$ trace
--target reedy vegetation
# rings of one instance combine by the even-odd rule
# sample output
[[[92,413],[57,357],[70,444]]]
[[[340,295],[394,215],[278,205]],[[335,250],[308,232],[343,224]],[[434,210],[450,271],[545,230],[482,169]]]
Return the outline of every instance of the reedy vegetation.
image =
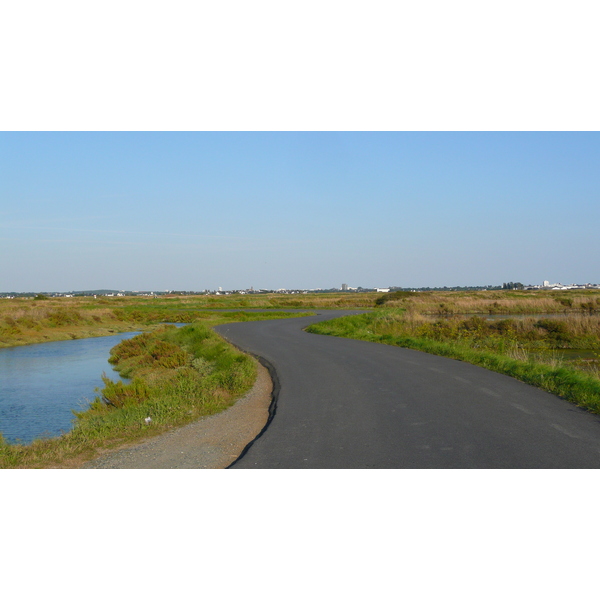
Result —
[[[0,299],[0,347],[99,336],[144,328],[162,322],[186,323],[199,319],[210,320],[214,315],[206,312],[212,309],[223,309],[326,308],[371,307],[379,294],[346,294],[307,294],[297,295],[277,294],[210,296],[182,296],[153,298],[141,297],[103,297],[96,299],[87,297],[65,298],[52,298],[41,300],[19,299]]]
[[[28,445],[8,444],[0,437],[0,468],[67,467],[77,466],[97,455],[98,450],[115,447],[161,433],[169,429],[224,410],[251,387],[256,377],[256,367],[253,359],[238,351],[212,331],[211,327],[220,323],[244,320],[259,320],[297,316],[289,313],[205,313],[202,320],[180,328],[170,325],[155,325],[154,330],[124,341],[113,349],[110,360],[121,373],[131,379],[130,383],[114,382],[104,376],[104,387],[87,410],[75,414],[77,418],[73,430],[57,438],[39,439]]]
[[[600,312],[600,290],[571,290],[559,291],[533,290],[529,291],[428,292],[392,292],[379,297],[376,301],[376,305],[390,307],[403,308],[410,312],[444,316],[455,314],[524,314],[593,313]]]
[[[433,318],[416,312],[414,308],[410,311],[399,309],[380,309],[368,314],[346,317],[311,325],[308,332],[367,340],[410,348],[465,361],[511,376],[565,398],[593,412],[600,413],[600,379],[598,369],[575,364],[566,365],[552,356],[545,360],[540,357],[539,351],[566,348],[600,350],[600,315],[574,315],[559,319],[544,318],[508,319],[497,321],[487,321],[480,317]]]
[[[225,322],[301,316],[297,314],[217,313],[205,311],[220,308],[369,308],[376,304],[386,307],[367,314],[312,325],[310,331],[399,345],[471,362],[512,376],[562,396],[595,412],[600,412],[600,378],[551,358],[544,364],[534,352],[570,348],[600,351],[600,295],[599,291],[574,291],[406,292],[386,294],[340,294],[189,296],[152,298],[132,297],[0,300],[0,347],[103,335],[131,330],[155,331],[118,346],[112,356],[119,371],[133,380],[129,386],[105,380],[105,388],[89,410],[77,415],[75,430],[56,439],[38,440],[27,446],[5,444],[0,433],[0,467],[76,466],[95,456],[100,448],[113,448],[224,409],[254,381],[254,364],[209,330],[213,325]],[[491,322],[465,314],[520,314],[532,317]],[[191,323],[195,325],[177,330],[162,327],[161,322]],[[560,319],[533,316],[563,313]],[[145,425],[146,416],[152,418],[151,425]]]
[[[439,341],[464,341],[475,347],[484,347],[491,350],[505,351],[516,345],[534,351],[540,351],[556,349],[600,350],[600,315],[572,314],[559,318],[529,316],[522,318],[505,318],[489,320],[477,315],[467,317],[455,315],[443,318],[395,309],[379,310],[372,324],[372,329],[381,335],[391,334],[409,337],[424,337]]]

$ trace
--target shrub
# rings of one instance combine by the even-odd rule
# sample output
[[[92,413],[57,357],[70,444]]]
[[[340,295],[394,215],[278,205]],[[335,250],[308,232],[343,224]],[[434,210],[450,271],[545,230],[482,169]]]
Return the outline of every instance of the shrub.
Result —
[[[487,330],[488,324],[486,320],[481,317],[477,316],[472,316],[462,321],[460,327],[464,330],[470,332],[482,332]]]
[[[535,322],[534,326],[547,332],[548,337],[557,341],[558,342],[566,342],[571,341],[572,337],[571,333],[569,331],[567,324],[558,320],[552,319],[542,319]]]
[[[103,373],[102,378],[104,385],[101,398],[103,402],[116,408],[120,408],[134,404],[140,404],[149,398],[149,389],[147,385],[143,380],[136,378],[130,383],[126,385],[120,380],[116,382],[112,381]]]
[[[508,335],[516,333],[516,324],[514,319],[503,319],[489,324],[489,328],[493,331],[497,332],[501,335]]]
[[[584,311],[591,313],[589,314],[596,312],[600,307],[599,303],[598,305],[598,300],[594,301],[595,300],[591,300],[587,302],[583,302],[580,304],[580,308]]]
[[[405,291],[396,291],[392,292],[389,292],[380,297],[375,300],[375,306],[382,306],[389,302],[396,300],[403,300],[411,297],[417,295],[417,292]]]
[[[58,327],[61,326],[77,324],[83,321],[83,319],[79,313],[72,309],[64,309],[60,308],[54,310],[49,313],[46,319],[50,326]]]
[[[571,298],[556,298],[556,301],[562,305],[569,308],[573,306],[573,299]]]

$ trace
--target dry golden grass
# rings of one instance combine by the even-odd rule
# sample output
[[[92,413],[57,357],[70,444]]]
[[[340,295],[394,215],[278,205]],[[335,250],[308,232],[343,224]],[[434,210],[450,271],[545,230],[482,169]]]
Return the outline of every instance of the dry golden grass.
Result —
[[[104,401],[97,397],[85,411],[78,413],[76,422],[72,430],[56,438],[35,440],[30,444],[7,444],[0,433],[0,468],[41,468],[74,467],[91,458],[103,449],[128,444],[224,410],[251,387],[256,375],[255,361],[230,346],[205,324],[194,324],[186,328],[160,327],[147,345],[126,340],[134,345],[127,357],[137,359],[138,368],[130,363],[132,379],[128,385],[105,380],[105,386],[100,394]],[[212,368],[199,370],[181,365],[181,361],[163,360],[173,358],[175,352],[184,356],[191,365],[207,363]],[[146,370],[146,356],[159,367],[151,371]],[[151,416],[151,425],[144,420],[147,416]],[[165,361],[172,367],[164,367]]]
[[[140,326],[117,318],[109,308],[96,308],[89,310],[78,308],[73,302],[66,302],[62,305],[57,302],[39,304],[29,301],[29,305],[9,300],[6,304],[0,303],[0,347],[23,345],[35,343],[101,336],[128,331],[139,330]]]
[[[110,335],[121,332],[147,329],[153,314],[158,315],[178,314],[178,322],[193,310],[230,309],[241,309],[310,308],[371,307],[378,294],[271,294],[212,296],[168,296],[156,298],[142,297],[103,297],[49,298],[42,301],[22,298],[10,299],[0,299],[0,347]],[[193,319],[202,318],[202,314],[195,313]]]
[[[540,348],[552,349],[586,349],[595,351],[600,349],[600,315],[578,314],[570,314],[551,317],[529,316],[514,318],[509,315],[500,318],[490,319],[480,316],[451,315],[446,317],[424,314],[414,311],[404,311],[393,309],[385,309],[371,314],[369,321],[368,332],[375,335],[386,336],[405,336],[417,338],[428,338],[440,340],[466,341],[470,340],[480,345],[509,347],[511,343],[518,344],[530,349]]]
[[[576,291],[555,292],[539,291],[525,292],[503,291],[490,291],[456,292],[419,292],[404,298],[387,302],[384,306],[403,308],[409,311],[435,315],[466,314],[545,314],[591,312],[600,311],[600,291],[594,291],[583,293]]]

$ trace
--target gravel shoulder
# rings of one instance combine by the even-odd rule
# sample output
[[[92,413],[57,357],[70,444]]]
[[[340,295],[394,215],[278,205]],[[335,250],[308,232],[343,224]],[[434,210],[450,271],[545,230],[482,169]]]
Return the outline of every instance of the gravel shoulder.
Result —
[[[231,464],[260,432],[268,421],[273,386],[271,378],[266,368],[257,362],[258,375],[255,385],[246,395],[225,411],[163,434],[137,445],[107,453],[82,465],[82,469],[223,469]]]

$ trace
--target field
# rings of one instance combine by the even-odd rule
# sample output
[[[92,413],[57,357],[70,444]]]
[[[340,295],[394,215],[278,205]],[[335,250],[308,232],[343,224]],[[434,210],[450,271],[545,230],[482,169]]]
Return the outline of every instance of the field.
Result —
[[[152,327],[162,322],[185,323],[200,319],[211,320],[215,315],[207,312],[213,309],[262,309],[359,308],[372,307],[379,294],[370,293],[342,294],[271,294],[206,296],[144,297],[101,297],[97,299],[89,297],[34,299],[0,299],[0,347],[100,336]]]
[[[348,337],[407,347],[470,362],[517,378],[563,397],[594,412],[600,413],[600,292],[575,290],[571,292],[489,292],[465,293],[457,292],[388,294],[377,301],[378,309],[367,314],[343,318],[317,324],[308,328],[309,332]]]
[[[59,438],[37,440],[29,445],[10,445],[0,440],[0,468],[73,467],[97,455],[100,450],[123,446],[227,408],[255,382],[255,363],[212,332],[213,325],[227,322],[292,317],[310,313],[311,308],[345,308],[372,309],[367,313],[310,326],[313,333],[343,336],[408,347],[470,362],[517,378],[561,396],[589,410],[600,413],[600,290],[567,291],[413,292],[374,293],[234,295],[214,296],[54,298],[0,300],[0,347],[97,336],[136,330],[146,332],[114,348],[112,362],[132,382],[128,385],[107,381],[90,409],[78,414],[75,429]],[[193,323],[180,329],[163,325],[167,323]],[[271,309],[269,313],[238,311],[234,309]],[[300,309],[302,313],[276,312],[288,308]],[[210,312],[225,308],[231,312]]]
[[[36,301],[11,300],[1,305],[2,342],[4,346],[104,335],[129,330],[142,330],[146,332],[113,348],[111,360],[117,370],[130,379],[129,385],[104,379],[105,385],[87,411],[78,413],[74,428],[58,438],[39,439],[27,445],[5,443],[0,434],[0,468],[28,468],[75,467],[98,455],[99,451],[130,444],[226,409],[252,386],[256,377],[255,360],[235,349],[211,330],[214,325],[228,322],[285,318],[312,313],[258,312],[212,312],[199,310],[189,299],[168,299],[161,302],[132,298],[91,301],[81,298],[62,298]],[[192,322],[187,327],[178,328],[163,323]]]
[[[376,301],[378,306],[402,308],[409,312],[440,316],[478,314],[484,315],[509,314],[580,314],[600,312],[600,290],[566,290],[488,291],[464,292],[456,291],[424,292],[393,292],[379,296]]]

